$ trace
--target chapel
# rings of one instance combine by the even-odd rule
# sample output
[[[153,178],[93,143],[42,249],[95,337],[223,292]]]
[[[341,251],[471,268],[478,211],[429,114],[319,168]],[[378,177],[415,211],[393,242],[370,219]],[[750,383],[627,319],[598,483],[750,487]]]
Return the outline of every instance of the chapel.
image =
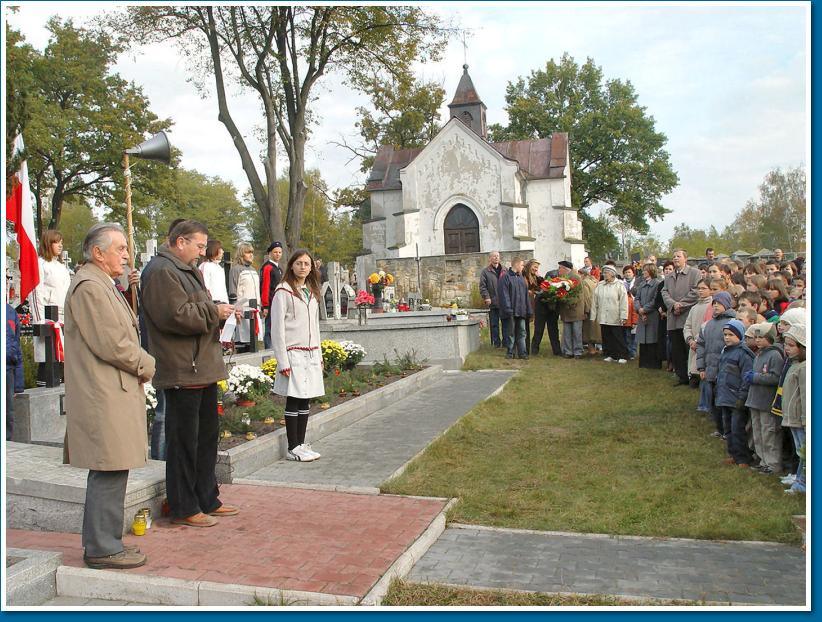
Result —
[[[398,291],[416,291],[418,282],[436,298],[468,297],[490,250],[501,250],[504,263],[515,256],[539,259],[542,272],[556,268],[557,261],[568,260],[580,266],[585,255],[582,226],[571,203],[571,173],[567,133],[557,132],[546,138],[492,143],[487,140],[486,109],[468,72],[468,65],[463,65],[463,73],[449,107],[450,119],[426,147],[400,150],[386,144],[379,149],[367,183],[371,209],[370,218],[363,222],[363,254],[357,260],[358,283],[377,268],[396,273]]]

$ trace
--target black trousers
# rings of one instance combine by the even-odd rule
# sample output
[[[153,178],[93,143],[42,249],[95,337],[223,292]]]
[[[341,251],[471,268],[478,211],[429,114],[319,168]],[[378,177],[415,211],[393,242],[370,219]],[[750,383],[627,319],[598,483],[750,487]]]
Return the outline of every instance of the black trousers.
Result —
[[[610,357],[614,359],[629,359],[629,353],[624,338],[624,331],[622,326],[601,324],[601,329],[603,345],[603,351],[606,357]]]
[[[545,329],[547,328],[548,335],[553,355],[561,355],[561,347],[558,328],[558,322],[559,316],[556,310],[550,308],[543,303],[536,301],[535,306],[534,326],[533,337],[531,343],[530,353],[534,355],[538,354]]]
[[[684,339],[683,329],[676,329],[668,331],[671,337],[671,357],[675,373],[681,382],[689,382],[688,365],[688,357],[689,349]]]
[[[217,385],[213,384],[203,389],[167,389],[165,394],[166,400],[166,439],[167,445],[166,468],[166,487],[170,511],[173,518],[184,518],[202,512],[207,514],[216,510],[222,505],[218,498],[219,493],[215,471],[219,433],[217,406]]]

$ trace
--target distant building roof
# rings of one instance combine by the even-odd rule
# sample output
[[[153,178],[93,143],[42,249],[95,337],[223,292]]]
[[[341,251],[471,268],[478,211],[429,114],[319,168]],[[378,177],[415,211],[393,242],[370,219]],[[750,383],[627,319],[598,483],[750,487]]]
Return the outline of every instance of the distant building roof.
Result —
[[[562,178],[567,161],[568,134],[563,132],[556,132],[550,138],[510,141],[498,143],[489,143],[489,145],[506,158],[517,162],[521,169],[529,179],[553,179]],[[401,189],[399,171],[409,165],[425,148],[395,150],[390,144],[380,147],[366,185],[368,191]]]
[[[770,250],[766,248],[763,248],[753,254],[756,256],[761,257],[773,256],[774,255],[773,251]]]
[[[738,250],[731,253],[731,257],[748,257],[752,255],[743,250]]]

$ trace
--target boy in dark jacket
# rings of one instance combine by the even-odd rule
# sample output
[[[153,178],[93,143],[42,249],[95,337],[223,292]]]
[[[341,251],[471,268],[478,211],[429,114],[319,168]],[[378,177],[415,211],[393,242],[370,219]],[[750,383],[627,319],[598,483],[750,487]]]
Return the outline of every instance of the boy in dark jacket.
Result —
[[[775,325],[766,322],[751,326],[750,330],[754,334],[757,350],[752,370],[746,373],[744,378],[750,385],[746,406],[750,409],[750,413],[755,451],[761,460],[761,464],[754,468],[763,474],[781,474],[782,466],[782,443],[781,420],[770,412],[784,363],[781,351],[774,344],[776,336]]]
[[[506,358],[514,358],[514,352],[516,344],[517,358],[528,359],[526,347],[526,323],[532,314],[528,298],[527,283],[521,274],[523,265],[523,259],[515,258],[512,262],[511,268],[500,277],[497,291],[501,318],[503,323],[503,337],[507,351]]]
[[[727,322],[723,328],[723,337],[725,344],[719,361],[717,374],[715,404],[721,409],[729,457],[724,461],[728,464],[734,464],[748,468],[752,460],[752,456],[747,444],[746,427],[748,416],[745,404],[749,389],[749,383],[746,379],[747,372],[752,370],[754,355],[744,343],[744,326],[741,321],[734,319]]]
[[[6,423],[6,440],[12,440],[14,413],[14,395],[24,392],[23,358],[20,340],[20,325],[18,316],[13,307],[6,302]]]
[[[704,324],[700,330],[697,340],[696,357],[696,365],[701,379],[704,403],[711,405],[711,411],[716,428],[712,436],[724,439],[730,430],[724,428],[722,413],[716,402],[716,381],[718,373],[718,365],[724,345],[723,336],[723,328],[729,320],[734,319],[736,315],[733,309],[731,296],[727,292],[721,291],[712,296],[713,318]]]

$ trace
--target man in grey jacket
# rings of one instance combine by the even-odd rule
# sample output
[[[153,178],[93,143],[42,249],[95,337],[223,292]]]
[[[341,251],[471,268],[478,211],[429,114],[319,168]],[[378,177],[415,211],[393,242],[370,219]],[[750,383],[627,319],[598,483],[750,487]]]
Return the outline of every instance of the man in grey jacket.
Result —
[[[682,248],[674,250],[672,260],[674,264],[674,271],[666,276],[661,294],[667,309],[667,329],[671,339],[672,356],[675,374],[679,377],[675,386],[689,385],[688,364],[688,347],[685,342],[683,332],[689,311],[698,299],[696,287],[701,275],[699,270],[687,264],[687,252]]]
[[[480,293],[485,303],[489,310],[489,325],[491,342],[494,347],[501,347],[500,326],[500,318],[497,289],[498,281],[503,271],[500,261],[500,253],[496,250],[489,253],[489,265],[481,272],[479,287]]]

